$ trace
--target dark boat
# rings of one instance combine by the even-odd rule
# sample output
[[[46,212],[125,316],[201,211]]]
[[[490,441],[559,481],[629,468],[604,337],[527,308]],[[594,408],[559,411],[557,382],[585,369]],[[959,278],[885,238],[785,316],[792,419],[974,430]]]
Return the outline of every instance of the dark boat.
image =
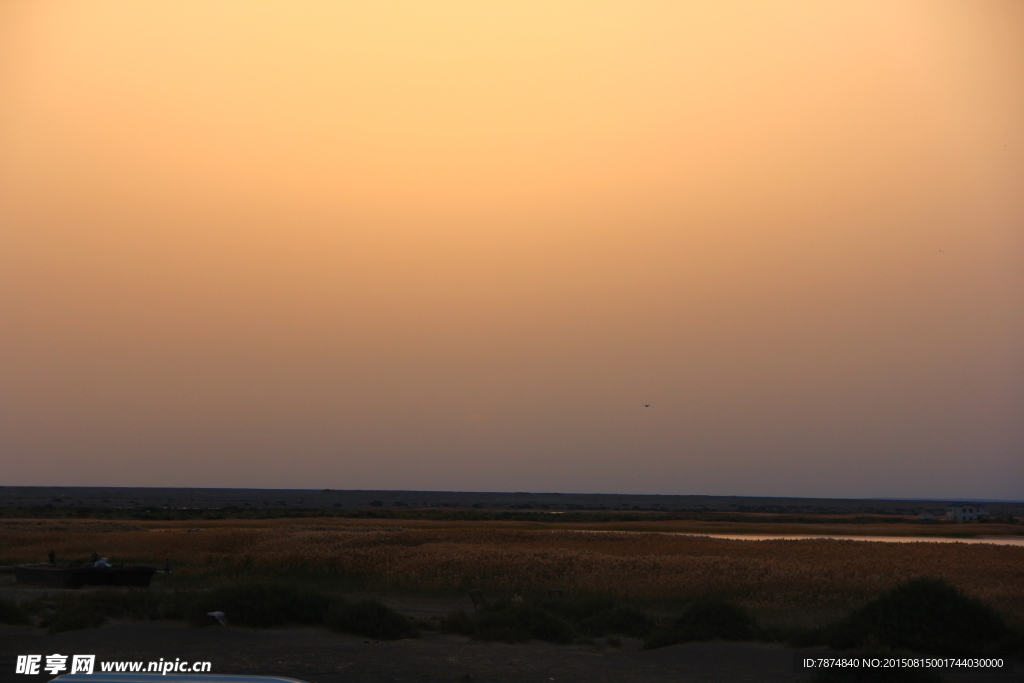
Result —
[[[149,587],[153,575],[157,570],[155,566],[135,565],[114,565],[116,566],[87,568],[84,574],[85,585],[102,586],[100,585],[118,586]]]
[[[119,586],[148,587],[157,567],[142,565],[92,566],[84,565],[24,564],[15,566],[16,583],[60,587],[76,588],[83,586]]]
[[[64,565],[40,564],[25,564],[14,567],[16,582],[20,584],[33,584],[60,587],[77,587],[84,584],[77,575],[81,568]]]

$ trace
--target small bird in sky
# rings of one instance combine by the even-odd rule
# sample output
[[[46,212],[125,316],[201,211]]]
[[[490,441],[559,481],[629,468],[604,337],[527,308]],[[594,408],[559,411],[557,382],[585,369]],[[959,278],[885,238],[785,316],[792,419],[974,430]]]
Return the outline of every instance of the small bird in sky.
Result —
[[[645,408],[646,407],[650,407],[650,404],[643,404]]]

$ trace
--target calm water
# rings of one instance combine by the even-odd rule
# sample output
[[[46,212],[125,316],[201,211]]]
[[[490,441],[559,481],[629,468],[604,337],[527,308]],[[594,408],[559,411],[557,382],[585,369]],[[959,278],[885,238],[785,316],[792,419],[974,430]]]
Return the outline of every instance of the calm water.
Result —
[[[887,542],[907,543],[916,542],[947,543],[990,544],[1024,546],[1024,536],[1012,537],[945,538],[941,537],[907,536],[896,537],[890,536],[847,536],[825,535],[797,535],[711,534],[689,533],[678,532],[678,535],[700,536],[736,540],[789,540],[822,539]]]

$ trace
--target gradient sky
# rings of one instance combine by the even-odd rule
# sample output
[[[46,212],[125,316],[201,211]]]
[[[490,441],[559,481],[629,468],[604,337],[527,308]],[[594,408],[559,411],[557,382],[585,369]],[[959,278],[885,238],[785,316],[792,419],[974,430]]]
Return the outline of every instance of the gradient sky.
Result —
[[[854,497],[1024,498],[1024,3],[1011,1],[577,2],[244,2],[212,0],[53,2],[35,0],[0,4],[0,482],[9,485],[133,485],[558,491]]]

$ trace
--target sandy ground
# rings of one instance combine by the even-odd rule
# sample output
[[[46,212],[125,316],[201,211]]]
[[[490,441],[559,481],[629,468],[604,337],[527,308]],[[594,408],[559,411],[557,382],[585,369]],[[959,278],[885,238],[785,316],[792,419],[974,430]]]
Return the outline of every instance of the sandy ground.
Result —
[[[14,674],[18,654],[95,654],[98,661],[153,661],[164,660],[211,661],[212,673],[286,676],[310,683],[376,683],[485,682],[504,683],[566,681],[599,683],[782,682],[791,683],[807,677],[793,673],[793,650],[778,644],[713,642],[693,643],[645,651],[637,639],[624,639],[622,648],[611,647],[600,640],[588,645],[558,645],[536,641],[518,644],[476,642],[464,637],[424,631],[421,638],[398,641],[375,641],[316,628],[299,627],[264,629],[212,626],[199,629],[176,621],[121,621],[98,628],[51,635],[42,630],[24,626],[0,625],[0,683],[50,681],[50,675],[31,676]],[[472,610],[468,599],[398,596],[382,598],[387,605],[411,617],[438,617],[458,609]],[[0,574],[0,596],[18,601],[66,591],[18,586],[10,574]],[[1024,681],[1024,667],[1019,662],[1013,674],[946,676],[953,683]],[[85,587],[75,593],[97,590]]]
[[[98,661],[176,659],[212,662],[212,673],[260,674],[293,677],[310,683],[471,681],[486,682],[542,682],[546,681],[688,683],[795,682],[799,677],[792,671],[793,650],[774,644],[709,642],[685,644],[651,651],[640,650],[640,642],[627,640],[621,649],[598,644],[562,646],[538,642],[515,644],[475,642],[463,637],[426,632],[421,638],[383,643],[311,628],[255,629],[211,627],[195,629],[176,622],[122,622],[99,628],[52,635],[27,627],[0,626],[0,681],[44,682],[52,677],[15,675],[15,657],[20,654],[96,654]],[[949,677],[954,681],[1024,681],[1024,670],[1018,665],[1016,674]]]

